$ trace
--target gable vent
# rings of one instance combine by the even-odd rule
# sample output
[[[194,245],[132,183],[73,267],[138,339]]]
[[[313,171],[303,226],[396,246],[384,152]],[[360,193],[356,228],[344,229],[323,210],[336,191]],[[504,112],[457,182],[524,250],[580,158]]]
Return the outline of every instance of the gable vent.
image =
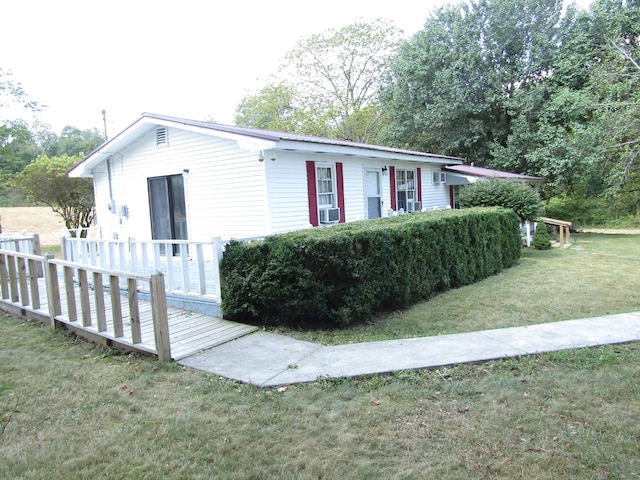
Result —
[[[157,146],[167,145],[167,131],[166,127],[160,127],[156,129],[156,138]]]

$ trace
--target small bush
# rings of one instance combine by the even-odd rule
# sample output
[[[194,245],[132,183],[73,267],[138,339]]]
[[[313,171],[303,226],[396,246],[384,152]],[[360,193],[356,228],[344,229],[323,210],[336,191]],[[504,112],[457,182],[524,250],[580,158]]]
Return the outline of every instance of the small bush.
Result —
[[[512,210],[494,208],[428,212],[342,224],[327,228],[318,228],[271,236],[260,242],[231,242],[227,245],[221,267],[222,307],[226,317],[244,322],[296,326],[340,326],[367,320],[379,311],[402,308],[428,297],[437,292],[475,282],[514,264],[521,251],[518,219]]]
[[[535,191],[529,186],[509,180],[495,178],[491,178],[467,185],[461,188],[458,198],[459,203],[462,208],[479,207],[490,207],[495,206],[513,209],[522,221],[533,221],[541,216],[542,206],[540,199]]]
[[[532,247],[537,250],[547,250],[551,248],[551,242],[547,227],[545,223],[539,222],[533,236],[532,243]]]

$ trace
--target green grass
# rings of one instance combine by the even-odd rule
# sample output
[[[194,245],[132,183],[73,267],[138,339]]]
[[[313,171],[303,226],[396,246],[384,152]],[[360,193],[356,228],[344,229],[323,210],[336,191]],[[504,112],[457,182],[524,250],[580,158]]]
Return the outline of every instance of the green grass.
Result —
[[[55,258],[59,259],[62,258],[62,249],[60,244],[57,244],[53,245],[43,245],[41,246],[41,250],[42,254],[51,253],[53,254]]]
[[[518,265],[475,284],[442,293],[409,309],[384,315],[367,324],[347,328],[306,331],[279,328],[274,331],[313,342],[327,344],[339,344],[466,332],[488,329],[526,325],[640,310],[640,235],[611,234],[572,234],[573,247],[561,251],[556,248],[546,251],[525,249]]]
[[[324,380],[285,389],[259,389],[172,364],[166,366],[146,357],[122,355],[78,340],[72,335],[21,319],[0,315],[0,416],[5,427],[0,437],[0,478],[15,479],[334,479],[410,479],[421,478],[458,479],[634,479],[640,470],[640,343],[570,351],[427,371],[409,371],[365,378]]]

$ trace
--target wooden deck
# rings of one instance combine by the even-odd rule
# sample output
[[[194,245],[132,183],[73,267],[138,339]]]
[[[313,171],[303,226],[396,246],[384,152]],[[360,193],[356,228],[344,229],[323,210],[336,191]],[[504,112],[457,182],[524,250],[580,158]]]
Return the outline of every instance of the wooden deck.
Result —
[[[178,360],[256,331],[257,327],[237,323],[211,316],[167,306],[171,355],[172,360]],[[94,295],[89,296],[89,321],[80,314],[77,321],[71,321],[66,300],[61,302],[61,313],[55,317],[56,321],[67,326],[78,334],[93,341],[134,351],[156,354],[151,302],[138,299],[141,342],[134,342],[132,337],[131,318],[123,314],[123,335],[116,337],[111,312],[111,302],[107,291],[103,309],[106,319],[106,329],[99,331],[98,324],[98,312]],[[0,300],[0,308],[15,314],[38,319],[48,322],[50,318],[48,310],[47,290],[44,277],[38,280],[38,287],[40,308],[35,309],[20,302],[13,302],[8,299]],[[129,302],[127,296],[118,292],[123,312],[129,312]],[[80,288],[75,288],[76,305],[82,305]]]

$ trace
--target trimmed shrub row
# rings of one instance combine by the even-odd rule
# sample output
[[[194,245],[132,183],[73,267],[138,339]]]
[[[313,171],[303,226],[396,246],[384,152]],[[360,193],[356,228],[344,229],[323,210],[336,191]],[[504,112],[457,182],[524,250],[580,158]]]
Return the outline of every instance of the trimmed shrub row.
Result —
[[[221,267],[222,289],[222,308],[227,318],[245,322],[273,325],[306,326],[334,326],[345,325],[370,319],[375,312],[406,307],[437,292],[478,281],[513,265],[520,256],[521,246],[518,218],[513,210],[498,208],[472,208],[472,209],[429,212],[356,222],[271,236],[260,242],[230,242],[226,247]]]

